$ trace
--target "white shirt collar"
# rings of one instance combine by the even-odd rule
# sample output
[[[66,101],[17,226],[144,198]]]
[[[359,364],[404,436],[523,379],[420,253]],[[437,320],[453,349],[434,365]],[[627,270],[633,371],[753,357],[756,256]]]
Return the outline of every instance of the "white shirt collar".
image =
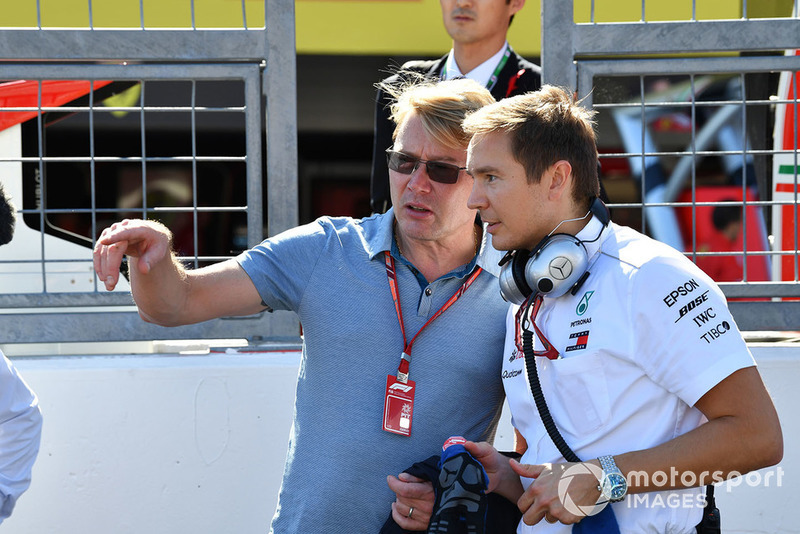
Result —
[[[465,74],[460,71],[454,57],[454,52],[452,48],[445,64],[445,70],[443,78],[447,80],[459,77],[465,77],[473,80],[485,87],[487,86],[493,73],[503,56],[508,45],[507,40],[497,53],[469,72]]]
[[[597,217],[592,214],[591,218],[584,228],[579,231],[575,237],[581,241],[586,248],[588,257],[591,261],[597,252],[600,250],[602,242],[605,238],[603,235],[605,228],[602,222]]]

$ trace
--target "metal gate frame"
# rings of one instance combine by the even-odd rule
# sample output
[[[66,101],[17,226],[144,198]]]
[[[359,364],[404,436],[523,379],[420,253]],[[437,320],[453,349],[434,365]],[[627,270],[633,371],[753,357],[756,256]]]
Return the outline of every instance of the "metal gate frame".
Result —
[[[781,50],[798,48],[800,31],[800,18],[671,21],[667,22],[575,23],[573,0],[542,0],[542,66],[544,83],[576,88],[578,66],[581,59],[602,58],[654,54],[676,54]]]
[[[298,201],[294,5],[291,0],[264,0],[265,18],[264,27],[235,29],[106,29],[102,28],[68,29],[33,28],[0,30],[0,79],[210,80],[231,79],[244,81],[246,105],[247,244],[252,247],[263,239],[261,123],[265,117],[267,157],[267,227],[270,236],[298,225]],[[297,318],[290,312],[263,313],[245,318],[224,318],[184,327],[166,328],[145,323],[131,307],[131,294],[94,291],[87,293],[0,294],[0,329],[5,343],[141,340],[166,339],[228,339],[232,338],[297,340],[299,333]],[[127,306],[127,311],[117,311],[119,306]],[[267,104],[262,110],[262,96]],[[42,314],[40,308],[51,308]]]
[[[544,83],[572,88],[581,96],[585,96],[584,105],[592,106],[592,90],[596,76],[635,76],[703,73],[707,74],[722,73],[800,71],[800,57],[770,55],[739,57],[695,57],[640,59],[631,59],[632,56],[651,54],[783,51],[800,46],[800,18],[719,20],[707,21],[616,23],[574,23],[573,0],[542,0],[542,66]],[[800,297],[800,283],[795,282],[757,282],[719,283],[727,298],[768,299],[748,302],[730,301],[729,306],[741,330],[796,330],[800,324],[800,300],[768,300],[789,297]]]

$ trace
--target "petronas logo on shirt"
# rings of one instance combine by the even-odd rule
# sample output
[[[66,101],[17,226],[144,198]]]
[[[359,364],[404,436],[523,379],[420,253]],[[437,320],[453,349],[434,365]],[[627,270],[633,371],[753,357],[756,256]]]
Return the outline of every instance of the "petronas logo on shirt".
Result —
[[[576,308],[576,312],[578,316],[584,315],[588,309],[589,301],[595,291],[587,291],[581,298]]]

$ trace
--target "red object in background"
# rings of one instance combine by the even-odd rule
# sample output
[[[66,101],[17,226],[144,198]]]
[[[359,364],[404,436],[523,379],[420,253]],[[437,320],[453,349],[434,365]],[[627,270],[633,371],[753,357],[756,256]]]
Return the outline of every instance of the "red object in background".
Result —
[[[794,152],[797,148],[798,140],[796,126],[798,107],[795,103],[800,83],[800,71],[786,71],[781,74],[778,92],[778,99],[785,102],[776,105],[774,145],[772,184],[773,201],[786,203],[772,206],[772,228],[775,249],[786,253],[775,257],[773,268],[775,280],[792,281],[797,280],[797,229],[799,212],[797,203],[798,187],[798,166]],[[787,52],[786,56],[800,56],[800,49]]]
[[[693,242],[692,223],[692,214],[696,212],[696,252],[730,252],[730,255],[716,256],[698,256],[695,263],[713,279],[718,282],[744,281],[744,261],[747,267],[747,281],[770,281],[769,258],[765,255],[751,255],[750,252],[769,250],[763,219],[756,206],[747,205],[745,217],[741,221],[742,225],[736,237],[732,240],[715,227],[713,221],[713,213],[719,206],[677,207],[676,211],[683,238],[687,248],[691,248]],[[696,202],[705,202],[742,201],[742,187],[737,186],[696,187],[695,198]],[[693,201],[691,191],[684,191],[678,198],[679,202],[684,203]],[[743,242],[743,237],[746,232],[748,254],[745,261]],[[747,191],[747,202],[757,201],[756,195]],[[741,206],[732,206],[733,210],[738,210],[739,217],[743,216]]]
[[[792,150],[796,148],[796,133],[794,129],[795,115],[797,112],[794,104],[783,106],[784,115],[783,120],[784,126],[782,134],[782,148],[785,150]],[[792,77],[792,81],[787,86],[788,91],[785,97],[778,96],[788,101],[794,101],[796,98],[796,89],[800,81],[800,71],[796,71]],[[796,56],[800,55],[800,48],[791,54]]]
[[[40,112],[36,110],[3,111],[4,108],[44,108],[61,106],[88,94],[92,89],[96,90],[111,83],[111,81],[94,81],[92,87],[92,82],[86,81],[71,81],[51,80],[37,81],[20,80],[0,84],[0,131],[33,118]],[[41,103],[39,99],[40,84],[41,86]]]
[[[652,130],[658,132],[666,132],[691,133],[692,129],[692,117],[687,113],[675,112],[673,113],[667,113],[658,117],[652,121]]]
[[[355,218],[360,218],[370,215],[369,192],[369,183],[362,181],[332,181],[318,180],[313,184],[312,193],[312,211],[311,216],[312,220],[324,215],[333,216],[349,216]]]

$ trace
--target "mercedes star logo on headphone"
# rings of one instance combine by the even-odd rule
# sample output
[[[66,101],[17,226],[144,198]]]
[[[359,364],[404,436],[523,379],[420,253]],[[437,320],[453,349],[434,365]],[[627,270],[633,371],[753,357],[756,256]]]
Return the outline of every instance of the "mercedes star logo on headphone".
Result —
[[[589,275],[588,268],[589,259],[587,251],[582,241],[571,235],[562,233],[551,233],[541,240],[531,252],[524,249],[507,252],[499,264],[502,268],[499,278],[501,294],[506,301],[516,304],[522,304],[534,291],[552,297],[559,297],[571,290],[576,291]],[[607,208],[599,198],[595,197],[592,201],[589,212],[597,217],[605,227],[610,223],[610,216]]]

